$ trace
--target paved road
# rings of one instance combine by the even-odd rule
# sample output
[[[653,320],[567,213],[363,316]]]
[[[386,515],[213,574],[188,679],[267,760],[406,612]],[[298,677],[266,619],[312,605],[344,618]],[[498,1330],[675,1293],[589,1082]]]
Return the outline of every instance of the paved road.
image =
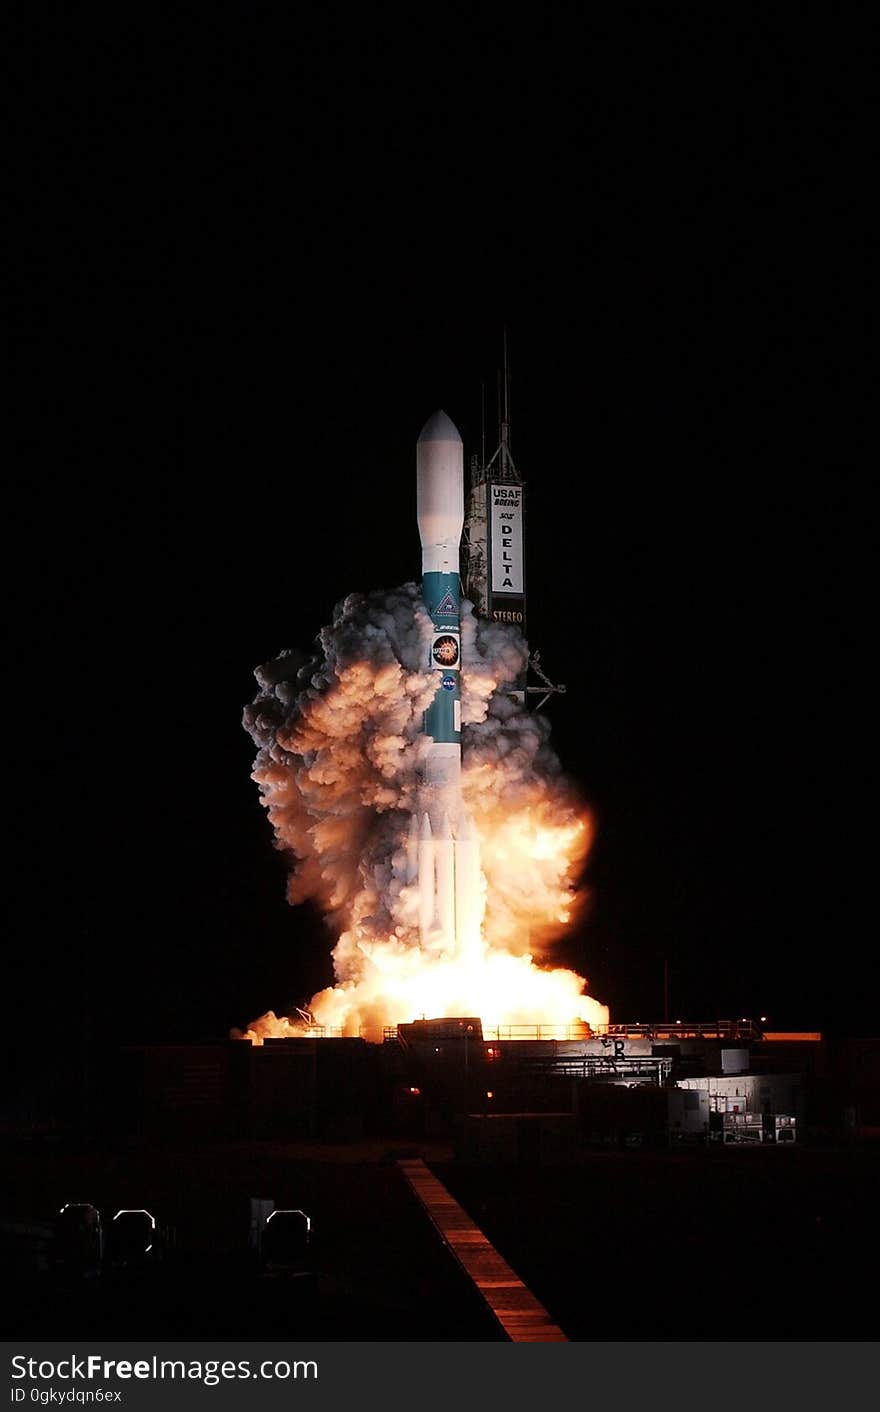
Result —
[[[437,1174],[573,1341],[694,1340],[866,1341],[876,1339],[876,1312],[863,1278],[880,1263],[880,1144],[845,1150],[768,1148],[682,1152],[592,1152],[576,1165],[555,1169],[508,1168],[500,1181],[498,1170],[435,1163]]]

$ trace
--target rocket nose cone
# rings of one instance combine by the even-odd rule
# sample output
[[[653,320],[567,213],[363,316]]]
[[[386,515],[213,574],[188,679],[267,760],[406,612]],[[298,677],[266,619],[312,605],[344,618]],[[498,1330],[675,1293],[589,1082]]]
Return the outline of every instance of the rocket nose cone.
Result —
[[[418,438],[418,442],[437,441],[452,441],[461,443],[462,439],[456,427],[446,413],[438,409],[425,423]]]

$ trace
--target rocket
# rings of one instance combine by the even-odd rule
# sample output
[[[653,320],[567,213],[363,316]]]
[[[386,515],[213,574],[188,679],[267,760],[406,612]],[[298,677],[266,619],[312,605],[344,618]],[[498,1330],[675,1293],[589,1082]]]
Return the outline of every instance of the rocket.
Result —
[[[463,808],[461,789],[461,714],[460,547],[464,521],[463,444],[456,427],[443,411],[436,411],[424,425],[417,443],[417,514],[422,553],[422,592],[432,626],[426,666],[436,674],[437,690],[423,720],[428,743],[424,771],[424,809],[419,820],[412,820],[407,851],[411,881],[418,881],[421,942],[463,956],[479,945],[480,919],[480,871],[476,829]]]
[[[460,701],[460,595],[459,558],[464,519],[463,469],[463,448],[460,434],[446,414],[439,410],[425,423],[417,444],[417,517],[422,549],[422,592],[433,626],[428,665],[437,672],[437,692],[425,718],[425,730],[431,742],[427,754],[426,782],[436,795],[433,823],[437,822],[436,812],[442,801],[449,809],[460,797],[461,742]]]

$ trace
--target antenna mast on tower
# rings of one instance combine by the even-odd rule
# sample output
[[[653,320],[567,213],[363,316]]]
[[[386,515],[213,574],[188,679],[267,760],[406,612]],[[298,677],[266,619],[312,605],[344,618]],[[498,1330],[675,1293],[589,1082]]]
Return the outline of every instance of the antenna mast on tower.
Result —
[[[481,457],[471,457],[471,479],[464,529],[462,577],[465,595],[473,602],[477,615],[491,622],[515,625],[526,635],[525,532],[525,485],[516,468],[511,449],[510,373],[506,327],[503,332],[503,365],[498,374],[498,447],[487,463],[485,456],[485,424],[484,385],[481,391]],[[525,704],[534,695],[540,696],[536,709],[544,705],[551,695],[565,693],[565,686],[553,684],[539,664],[539,653],[531,653],[526,669],[508,693]],[[528,685],[529,668],[542,681],[540,686]]]

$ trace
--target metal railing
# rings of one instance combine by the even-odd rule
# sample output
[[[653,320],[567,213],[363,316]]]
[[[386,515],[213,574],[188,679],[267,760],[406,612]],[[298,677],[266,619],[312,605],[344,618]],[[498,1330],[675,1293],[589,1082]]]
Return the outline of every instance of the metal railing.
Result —
[[[483,1034],[484,1040],[493,1041],[571,1041],[591,1038],[596,1032],[583,1022],[579,1021],[567,1024],[503,1025],[484,1027]]]
[[[665,1083],[671,1075],[673,1063],[672,1057],[646,1056],[623,1058],[610,1055],[546,1055],[539,1058],[524,1058],[521,1065],[516,1066],[522,1072],[548,1076],[599,1079],[614,1081],[629,1078],[641,1080],[649,1080],[658,1085]]]
[[[337,1038],[354,1037],[347,1036],[342,1028],[331,1028],[318,1024],[297,1027],[292,1026],[288,1035],[266,1037],[270,1040],[278,1038],[282,1039],[293,1038],[300,1039],[305,1038],[312,1039]],[[361,1030],[358,1037],[364,1037]]]
[[[706,1022],[665,1021],[599,1025],[592,1026],[580,1021],[564,1024],[506,1025],[484,1026],[482,1036],[483,1041],[573,1041],[594,1038],[640,1038],[662,1041],[679,1041],[685,1039],[705,1039],[753,1041],[762,1039],[762,1031],[752,1019],[736,1020],[714,1020]],[[397,1026],[385,1026],[383,1036],[385,1042],[398,1042],[401,1038]],[[445,1039],[458,1037],[446,1034]]]
[[[732,1040],[761,1040],[762,1033],[758,1025],[751,1019],[736,1020],[714,1020],[705,1022],[669,1021],[627,1024],[612,1024],[594,1027],[596,1037],[644,1038],[656,1040],[705,1039]]]

